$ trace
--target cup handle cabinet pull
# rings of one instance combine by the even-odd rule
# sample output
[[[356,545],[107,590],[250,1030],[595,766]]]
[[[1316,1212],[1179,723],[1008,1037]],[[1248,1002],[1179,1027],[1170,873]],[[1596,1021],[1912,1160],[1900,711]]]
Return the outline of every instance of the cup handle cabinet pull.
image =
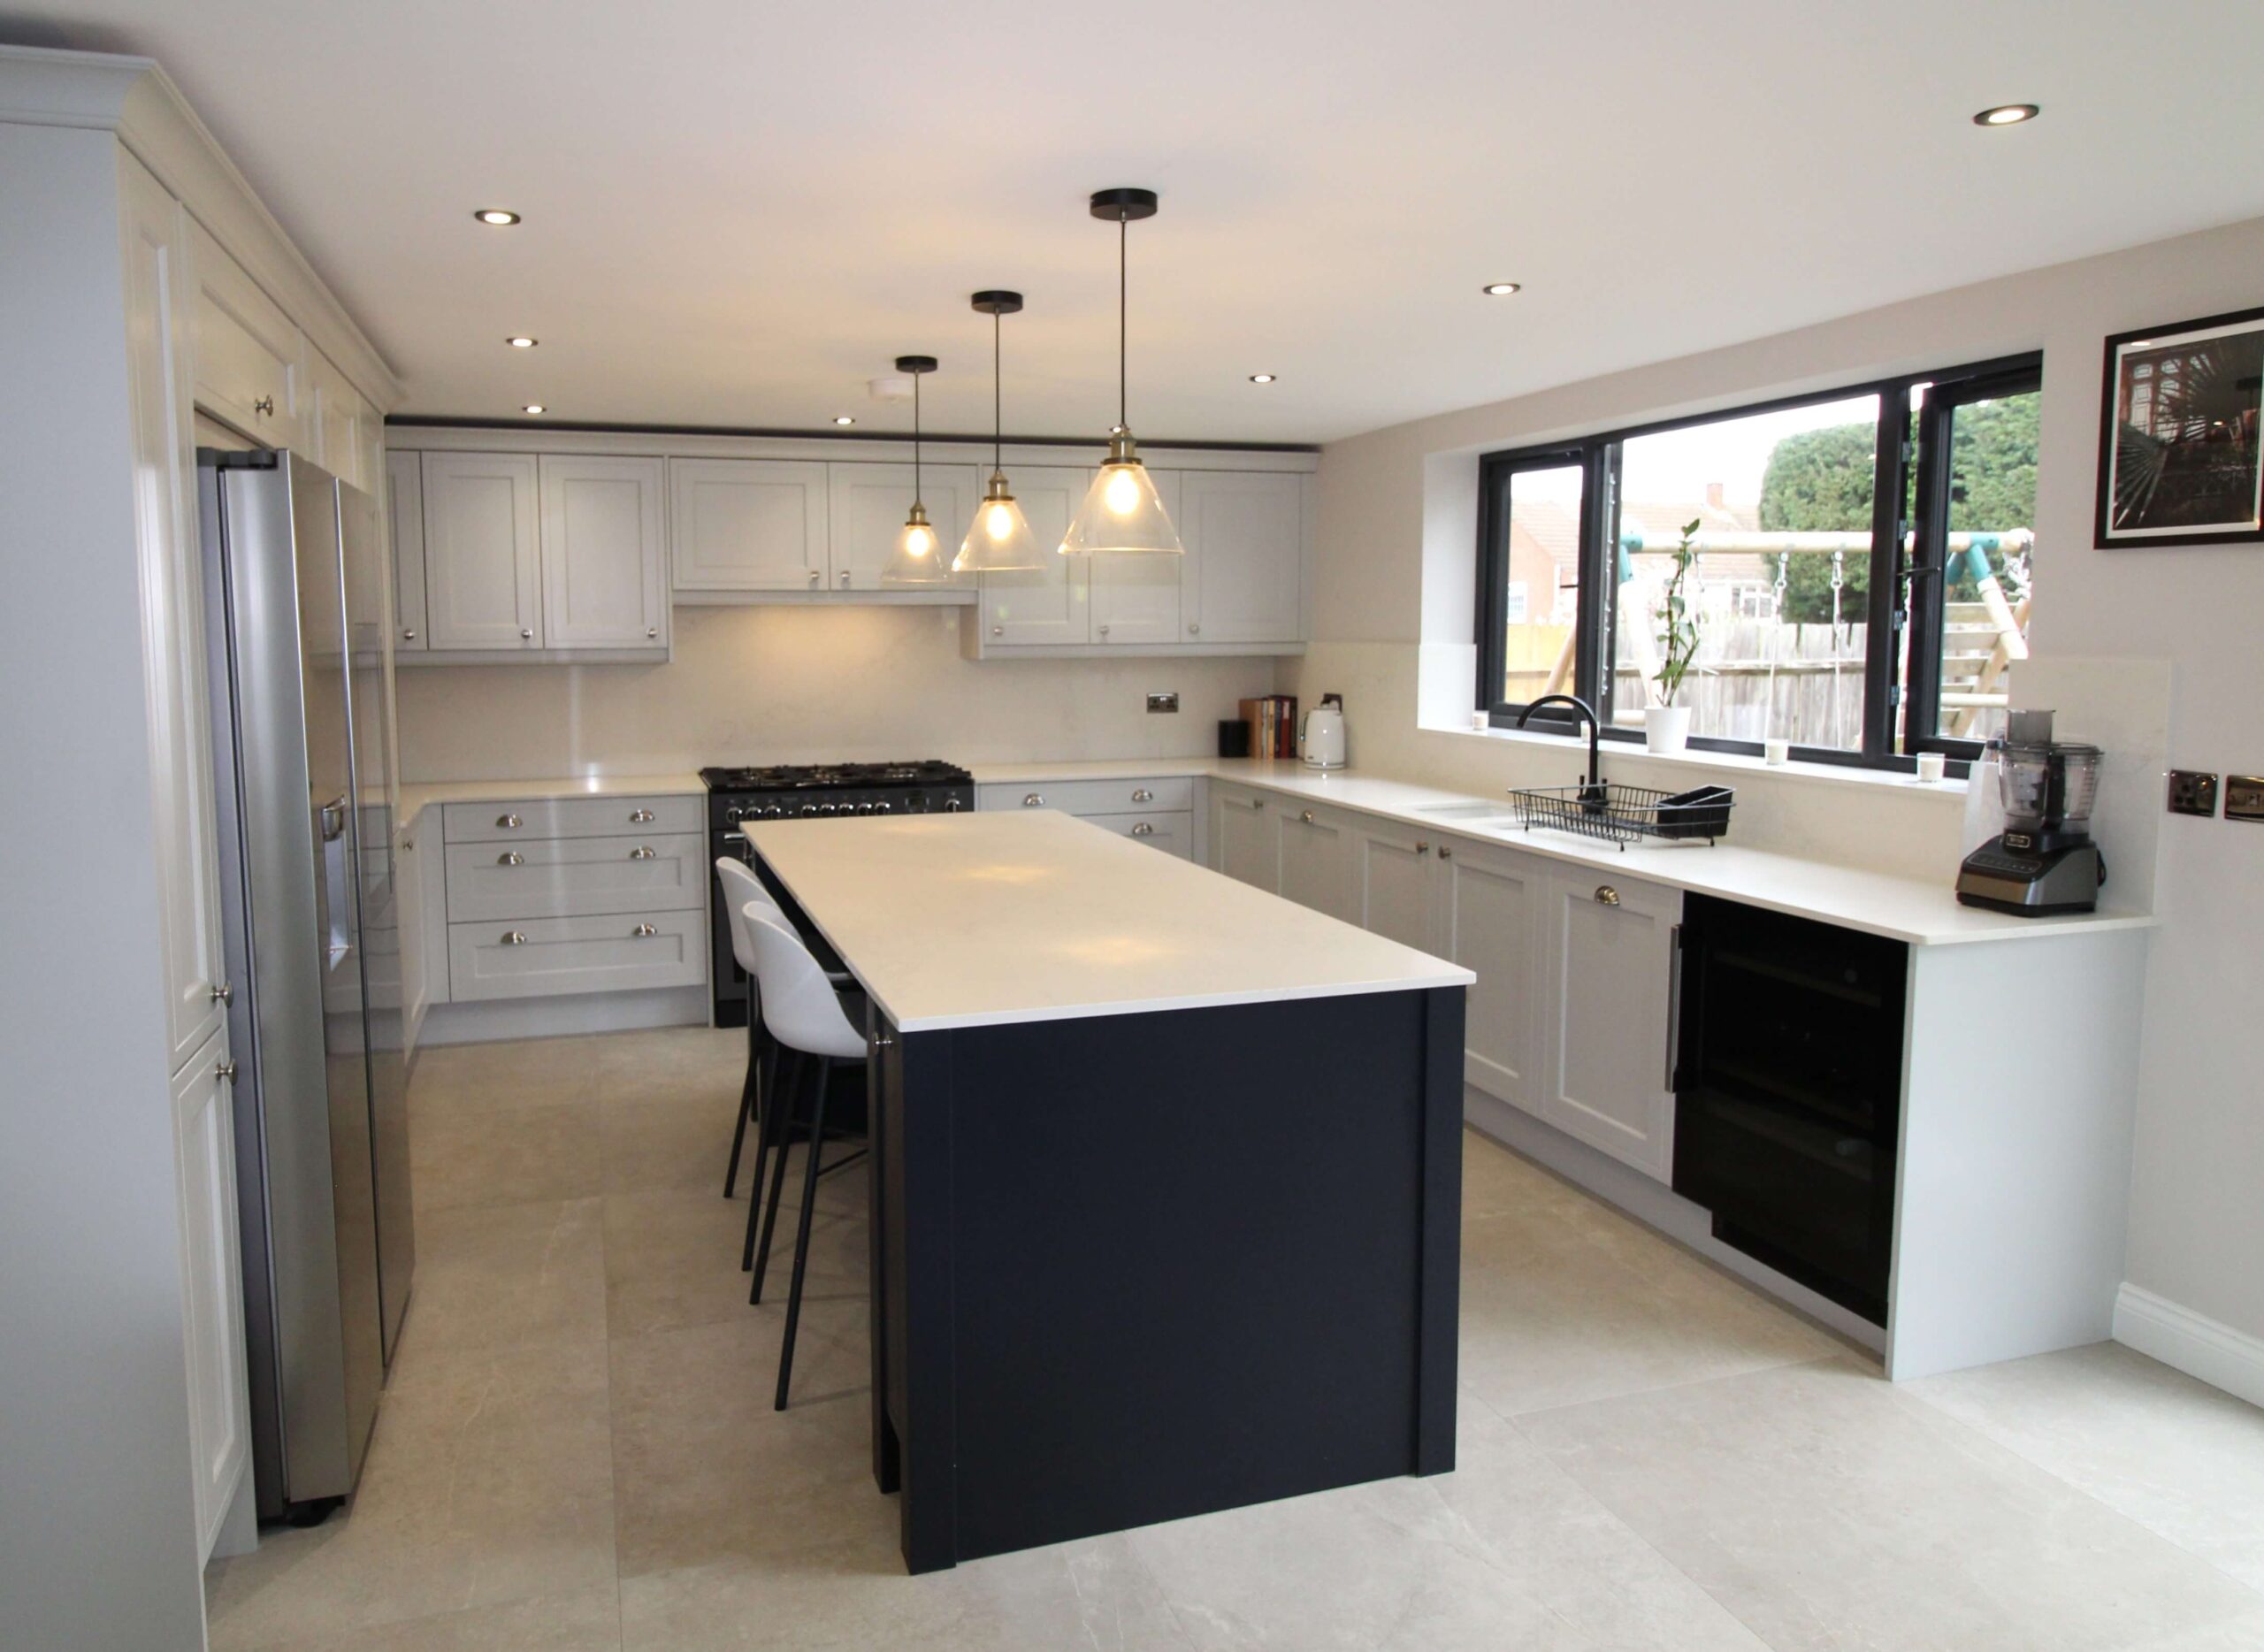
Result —
[[[500,867],[517,867],[524,864],[523,856],[516,852],[506,852],[498,856],[496,864]]]
[[[1135,790],[1131,794],[1131,800],[1136,804],[1144,804],[1153,801],[1153,793],[1149,788],[1142,787]]]
[[[525,945],[527,937],[521,931],[512,930],[504,933],[501,939],[501,945],[515,946]]]
[[[521,828],[524,823],[521,818],[515,814],[507,814],[498,817],[495,823],[499,829],[516,830]]]
[[[523,628],[520,632],[523,640],[532,640],[534,633],[531,628]]]
[[[632,811],[629,818],[631,823],[650,823],[655,820],[654,812],[640,807]]]
[[[647,845],[640,845],[630,852],[629,858],[634,860],[649,860],[656,858],[656,851]]]
[[[1041,793],[1034,792],[1026,795],[1021,805],[1026,807],[1044,807],[1045,799]]]
[[[1146,837],[1153,835],[1154,828],[1151,822],[1143,821],[1136,823],[1130,829],[1130,836],[1137,837]]]
[[[1621,898],[1618,891],[1612,886],[1607,884],[1597,886],[1593,898],[1596,903],[1606,906],[1616,907],[1621,905]]]
[[[640,938],[653,937],[658,933],[656,927],[648,922],[639,922],[633,932],[635,937]]]

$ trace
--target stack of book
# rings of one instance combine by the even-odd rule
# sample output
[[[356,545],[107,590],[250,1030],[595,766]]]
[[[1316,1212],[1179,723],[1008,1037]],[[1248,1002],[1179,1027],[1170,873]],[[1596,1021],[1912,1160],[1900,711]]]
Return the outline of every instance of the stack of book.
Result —
[[[1294,696],[1269,695],[1240,700],[1242,716],[1251,728],[1251,755],[1258,758],[1292,758],[1296,753],[1296,700]]]

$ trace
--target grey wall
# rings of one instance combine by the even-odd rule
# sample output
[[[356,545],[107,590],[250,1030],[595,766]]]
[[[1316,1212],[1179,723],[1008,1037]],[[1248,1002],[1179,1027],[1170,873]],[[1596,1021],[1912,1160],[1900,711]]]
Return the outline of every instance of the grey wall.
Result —
[[[164,996],[160,963],[127,401],[116,142],[109,133],[0,125],[0,553],[8,594],[0,640],[1,905],[8,922],[0,952],[0,1645],[29,1652],[176,1652],[204,1644],[189,1442]]]

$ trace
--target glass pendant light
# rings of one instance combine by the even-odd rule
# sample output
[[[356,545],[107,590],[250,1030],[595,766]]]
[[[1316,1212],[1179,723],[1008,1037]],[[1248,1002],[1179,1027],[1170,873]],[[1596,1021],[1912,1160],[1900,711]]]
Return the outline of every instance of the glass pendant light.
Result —
[[[937,367],[936,357],[922,356],[903,356],[895,359],[897,371],[913,376],[914,411],[914,497],[880,582],[885,586],[929,586],[946,583],[952,576],[941,552],[938,536],[929,521],[922,497],[920,379]]]
[[[1100,191],[1090,198],[1091,216],[1120,225],[1120,416],[1110,434],[1107,457],[1059,548],[1062,555],[1131,552],[1182,554],[1184,548],[1140,456],[1125,417],[1127,296],[1126,267],[1129,222],[1155,215],[1159,197],[1150,189],[1125,187]]]
[[[954,573],[1027,570],[1040,569],[1044,562],[1022,511],[1010,490],[1002,469],[1002,400],[1000,388],[999,317],[1022,309],[1022,294],[1010,291],[987,290],[972,294],[971,304],[977,312],[990,314],[994,323],[994,470],[952,569]]]

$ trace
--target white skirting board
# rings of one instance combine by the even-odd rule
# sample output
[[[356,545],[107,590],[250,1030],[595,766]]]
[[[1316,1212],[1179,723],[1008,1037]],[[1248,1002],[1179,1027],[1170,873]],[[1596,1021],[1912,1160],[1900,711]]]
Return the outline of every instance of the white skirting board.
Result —
[[[432,1005],[424,1016],[418,1040],[418,1050],[450,1044],[572,1036],[676,1026],[707,1025],[711,1019],[710,989],[701,985],[516,999],[493,999]]]
[[[2256,1405],[2264,1406],[2264,1341],[2199,1314],[2146,1289],[2126,1282],[2117,1294],[2112,1332],[2115,1341]]]
[[[1883,1355],[1885,1337],[1883,1328],[1712,1236],[1710,1214],[1669,1187],[1472,1086],[1465,1085],[1465,1118],[1469,1126],[1541,1166],[1862,1348]]]

